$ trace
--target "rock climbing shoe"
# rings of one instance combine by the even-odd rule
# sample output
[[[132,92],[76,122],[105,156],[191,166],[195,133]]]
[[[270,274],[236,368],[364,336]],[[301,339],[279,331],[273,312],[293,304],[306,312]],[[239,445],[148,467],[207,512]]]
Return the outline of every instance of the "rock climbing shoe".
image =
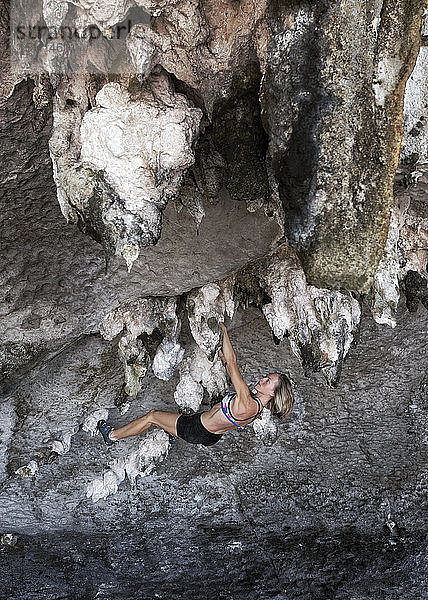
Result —
[[[110,439],[110,434],[113,429],[113,427],[103,420],[99,420],[97,424],[97,427],[99,431],[102,435],[105,443],[110,446],[114,444],[117,441],[115,440]]]
[[[177,443],[178,439],[178,438],[170,434],[169,435],[169,447],[171,447]]]

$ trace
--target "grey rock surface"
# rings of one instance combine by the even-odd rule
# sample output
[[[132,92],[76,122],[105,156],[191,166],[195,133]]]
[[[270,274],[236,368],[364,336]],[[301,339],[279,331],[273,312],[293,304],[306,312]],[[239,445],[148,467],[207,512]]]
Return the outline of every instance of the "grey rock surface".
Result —
[[[427,318],[421,306],[417,313],[408,313],[401,303],[397,329],[391,329],[365,319],[358,346],[352,348],[338,388],[332,391],[318,375],[305,379],[286,341],[275,347],[260,311],[239,311],[230,330],[246,380],[254,380],[263,371],[288,368],[296,382],[297,407],[289,420],[276,422],[276,435],[255,434],[251,427],[225,435],[217,445],[208,449],[178,441],[148,475],[120,483],[117,493],[95,503],[86,496],[87,486],[116,462],[138,449],[140,440],[131,438],[108,451],[101,440],[80,429],[72,438],[70,450],[51,462],[46,459],[50,439],[66,428],[76,428],[95,407],[107,406],[115,426],[152,407],[177,411],[173,400],[174,380],[164,383],[150,376],[126,417],[114,407],[114,396],[120,393],[121,381],[115,351],[99,338],[90,337],[48,362],[19,383],[1,405],[9,416],[6,475],[0,496],[2,531],[18,536],[16,547],[1,547],[5,572],[1,586],[12,598],[27,594],[41,599],[40,584],[51,586],[52,598],[60,598],[60,585],[66,585],[70,599],[79,595],[65,571],[68,564],[82,576],[88,599],[98,592],[112,598],[155,597],[156,592],[176,598],[181,592],[199,598],[210,597],[188,573],[199,569],[202,556],[212,567],[212,597],[220,595],[226,580],[230,596],[240,598],[246,589],[255,599],[290,593],[301,599],[314,594],[335,594],[341,598],[373,598],[382,592],[384,598],[423,598],[426,512],[427,444],[426,390]],[[27,566],[37,586],[26,578],[19,583],[10,576],[18,561]],[[38,461],[38,471],[27,479],[13,474],[17,467],[32,460]],[[243,586],[243,590],[223,572],[225,556]],[[13,425],[11,405],[20,423]],[[360,566],[355,573],[350,566],[356,561]],[[49,552],[56,543],[56,560]],[[102,570],[95,575],[90,564]],[[409,582],[409,568],[416,574]],[[389,577],[382,572],[387,564]],[[77,531],[83,542],[78,546]]]
[[[428,249],[428,212],[427,179],[426,175],[427,163],[422,163],[412,167],[400,167],[397,173],[395,184],[394,205],[391,215],[391,221],[384,252],[378,266],[370,293],[370,302],[375,320],[380,323],[386,323],[392,327],[396,324],[395,315],[400,296],[400,286],[404,286],[408,273],[414,273],[416,278],[420,278],[422,286],[427,279]]]
[[[353,0],[333,5],[324,2],[293,4],[243,2],[239,8],[226,1],[220,10],[214,3],[176,2],[138,2],[146,17],[128,32],[127,59],[134,63],[135,77],[124,66],[122,75],[101,62],[96,77],[80,73],[59,79],[48,47],[45,68],[52,76],[57,110],[51,147],[56,164],[59,200],[67,217],[78,215],[84,229],[103,243],[109,253],[122,255],[130,268],[141,249],[159,238],[161,227],[159,210],[177,194],[186,170],[193,165],[193,145],[197,134],[208,133],[224,162],[223,179],[233,199],[245,201],[250,211],[264,206],[269,213],[282,217],[287,236],[297,250],[310,285],[368,293],[386,242],[392,205],[392,185],[399,158],[403,128],[403,102],[406,83],[416,63],[420,48],[424,0],[402,0],[386,5],[376,0],[358,7]],[[131,8],[130,2],[77,5],[75,20],[82,27],[92,22],[106,33],[114,19],[123,19]],[[69,2],[46,2],[36,13],[58,27],[72,12]],[[140,155],[132,138],[157,106],[159,141],[150,145],[151,134],[146,132]],[[93,105],[104,84],[123,90],[103,111]],[[204,211],[197,196],[187,189],[184,199],[199,222]],[[410,82],[407,105],[410,122],[423,110],[418,104]],[[134,98],[124,111],[123,95],[129,85],[142,96],[147,89],[153,98]],[[124,147],[108,138],[102,114],[111,121],[111,132],[127,142]],[[170,89],[167,94],[157,80],[168,78]],[[161,124],[167,112],[169,124],[174,123],[175,134],[171,137],[168,123]],[[85,160],[97,168],[95,174],[86,169]],[[184,119],[177,103],[187,107]],[[126,174],[129,166],[137,175],[133,178]],[[167,151],[172,142],[174,161]],[[89,69],[90,59],[80,60]]]
[[[412,162],[426,162],[428,153],[427,144],[428,133],[427,128],[427,108],[426,99],[428,91],[427,88],[427,57],[428,49],[427,45],[428,27],[427,13],[425,12],[422,30],[421,48],[414,68],[406,86],[404,102],[404,134],[401,152],[401,160]]]
[[[285,214],[285,230],[289,239],[297,249],[310,283],[319,287],[347,288],[365,293],[369,288],[386,240],[392,203],[392,185],[401,143],[403,89],[418,56],[423,2],[371,2],[364,4],[351,1],[342,3],[308,2],[293,4],[274,2],[270,4],[266,21],[268,30],[264,38],[266,68],[261,89],[261,100],[264,122],[269,135],[272,164]]]
[[[29,81],[20,84],[2,107],[1,151],[2,155],[2,289],[1,315],[3,332],[1,340],[1,363],[4,376],[9,377],[22,366],[29,365],[42,353],[54,351],[83,333],[98,331],[99,324],[106,314],[125,300],[150,295],[176,295],[224,276],[249,260],[265,253],[279,234],[279,226],[260,212],[250,213],[224,191],[216,205],[207,204],[205,218],[198,228],[186,212],[178,213],[171,203],[164,212],[162,237],[155,247],[147,248],[136,262],[129,276],[123,261],[111,261],[107,266],[102,248],[72,225],[66,225],[58,206],[48,150],[48,137],[50,133],[50,121],[40,133],[36,134],[32,125],[38,113],[31,105],[33,84]]]
[[[97,241],[101,241],[108,256],[123,256],[130,271],[143,246],[154,245],[161,235],[161,212],[169,201],[178,196],[185,170],[193,164],[195,159],[193,150],[199,129],[202,111],[190,105],[186,97],[175,93],[166,72],[152,75],[138,92],[132,95],[117,82],[104,85],[95,96],[95,107],[83,114],[74,97],[82,95],[81,104],[88,103],[84,90],[86,81],[79,78],[69,90],[58,89],[54,106],[54,124],[50,147],[61,210],[69,221],[83,222],[85,228]]]
[[[1,155],[0,348],[0,598],[10,600],[150,600],[154,598],[340,600],[425,600],[427,579],[428,401],[427,167],[424,140],[426,23],[421,32],[423,1],[262,2],[226,0],[42,1],[34,4],[33,17],[54,26],[73,21],[80,27],[96,24],[104,36],[99,46],[77,50],[75,72],[61,72],[61,58],[40,43],[37,54],[44,72],[9,70],[8,1],[0,6],[0,151]],[[216,352],[220,339],[218,323],[225,318],[243,375],[249,386],[270,371],[290,372],[297,402],[291,417],[283,422],[268,413],[244,430],[231,431],[210,449],[173,440],[156,428],[107,448],[97,430],[97,420],[108,419],[116,428],[152,409],[180,412],[207,410],[231,386]],[[109,34],[129,17],[130,28],[112,67]],[[24,19],[30,7],[21,0],[11,7]],[[27,39],[22,59],[31,60],[31,44]]]

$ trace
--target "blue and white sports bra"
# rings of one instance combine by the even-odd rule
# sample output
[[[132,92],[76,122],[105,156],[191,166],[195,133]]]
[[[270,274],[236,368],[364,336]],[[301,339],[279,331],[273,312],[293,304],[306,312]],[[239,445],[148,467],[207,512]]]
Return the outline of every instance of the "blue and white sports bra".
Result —
[[[261,415],[264,407],[260,401],[254,396],[252,396],[258,405],[258,409],[256,415],[249,417],[245,419],[239,419],[233,416],[230,410],[230,404],[232,399],[236,396],[236,392],[231,392],[224,397],[221,402],[221,408],[223,413],[229,421],[239,428],[243,428],[244,427],[252,422]],[[238,422],[242,422],[244,421],[249,421],[243,424],[239,424]]]

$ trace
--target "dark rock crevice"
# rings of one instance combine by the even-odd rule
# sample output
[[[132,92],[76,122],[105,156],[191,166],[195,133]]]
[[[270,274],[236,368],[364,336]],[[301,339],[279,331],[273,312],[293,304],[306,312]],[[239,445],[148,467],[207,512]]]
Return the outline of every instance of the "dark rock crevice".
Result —
[[[282,4],[272,9],[269,16],[271,20],[273,37],[270,42],[272,55],[264,74],[261,95],[263,121],[271,142],[272,166],[285,216],[284,228],[288,238],[293,245],[300,247],[304,242],[300,239],[307,226],[311,210],[308,204],[308,197],[318,161],[317,124],[333,107],[334,101],[320,86],[319,78],[320,66],[320,41],[321,31],[317,24],[325,9],[320,9],[303,30],[291,38],[286,48],[286,58],[274,47],[285,35],[279,24],[293,11],[300,7],[305,7],[308,3],[294,3],[290,6]],[[288,128],[281,127],[280,123],[288,123]]]
[[[262,124],[260,108],[258,97],[261,75],[257,62],[248,62],[243,68],[236,71],[233,75],[230,89],[226,97],[218,100],[214,103],[212,119],[212,136],[218,152],[222,154],[227,164],[225,183],[232,198],[238,201],[246,201],[248,206],[251,210],[262,207],[266,203],[268,196],[268,181],[265,163],[265,158],[268,145],[268,139]]]

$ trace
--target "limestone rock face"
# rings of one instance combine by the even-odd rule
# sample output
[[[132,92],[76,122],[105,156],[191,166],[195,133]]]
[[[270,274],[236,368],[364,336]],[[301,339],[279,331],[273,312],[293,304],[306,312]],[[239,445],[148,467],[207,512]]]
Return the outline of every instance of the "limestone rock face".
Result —
[[[358,8],[353,1],[330,5],[324,2],[296,5],[244,2],[199,3],[189,0],[162,2],[77,3],[73,10],[69,2],[44,1],[42,12],[48,25],[60,28],[73,14],[77,28],[98,26],[106,37],[113,26],[131,15],[136,5],[141,11],[126,36],[126,51],[135,71],[124,70],[113,85],[108,85],[108,73],[92,82],[81,72],[66,94],[67,83],[56,76],[49,61],[44,67],[52,72],[57,99],[56,112],[71,108],[70,115],[55,116],[60,130],[68,130],[65,140],[72,139],[69,160],[56,160],[64,143],[52,143],[60,205],[67,217],[79,215],[82,227],[104,244],[110,254],[123,255],[130,269],[143,246],[157,242],[161,226],[160,214],[167,200],[177,196],[185,172],[194,162],[193,146],[204,113],[202,151],[212,143],[224,161],[223,180],[233,198],[245,201],[250,211],[262,207],[282,220],[287,237],[297,251],[311,285],[368,293],[387,239],[392,202],[392,184],[399,157],[402,133],[404,88],[418,57],[424,1],[408,0],[387,4],[375,0]],[[204,213],[196,172],[192,172],[184,189],[183,203],[200,223]],[[145,109],[129,99],[126,88],[134,78],[144,87],[137,94]],[[145,123],[159,109],[169,115],[156,119],[158,128],[150,133]],[[96,91],[108,106],[88,109],[88,98],[93,105]],[[421,112],[421,101],[408,101],[409,112]],[[159,69],[172,75],[167,85],[165,72],[156,78]],[[78,198],[77,189],[85,190],[84,199]],[[85,168],[85,162],[95,168],[95,174]],[[103,77],[108,87],[101,91]],[[413,76],[420,79],[418,66]],[[186,119],[180,115],[185,105]]]
[[[134,3],[132,0],[113,1],[98,2],[91,0],[78,1],[73,3],[76,8],[78,24],[82,27],[94,24],[105,30],[124,20],[127,13]],[[46,24],[50,27],[59,27],[63,22],[70,8],[72,3],[67,0],[43,0],[43,14]]]
[[[87,486],[86,497],[91,499],[94,503],[118,492],[118,485],[123,482],[126,477],[134,482],[137,476],[144,477],[149,476],[155,465],[155,464],[163,460],[167,454],[169,447],[168,434],[160,430],[149,433],[139,445],[138,450],[134,451],[128,455],[112,461],[109,469],[102,476],[91,481]]]
[[[262,600],[266,598],[419,599],[425,594],[427,391],[426,379],[428,284],[428,166],[426,154],[426,17],[423,0],[281,2],[277,0],[72,0],[15,1],[0,6],[0,162],[1,168],[0,329],[0,512],[1,598],[38,600],[70,598],[219,598],[225,594],[236,600]],[[155,428],[106,448],[96,428],[100,418],[117,428],[153,409],[175,414],[207,411],[232,387],[219,357],[220,321],[226,321],[242,375],[249,386],[270,371],[290,374],[296,403],[290,418],[281,421],[267,410],[250,427],[229,432],[212,448],[189,444]],[[13,29],[16,17],[25,25],[44,27],[44,38],[18,40]],[[61,52],[45,35],[74,26],[76,39]],[[231,579],[223,586],[225,557]],[[95,39],[78,38],[85,30]]]
[[[294,251],[288,244],[283,244],[278,250],[238,272],[235,278],[234,294],[237,300],[244,298],[248,302],[261,308],[272,330],[275,339],[279,341],[287,337],[293,351],[308,372],[321,370],[330,384],[337,384],[342,368],[344,358],[348,352],[359,324],[361,311],[358,301],[349,294],[316,288],[307,284],[304,272]]]
[[[111,258],[107,266],[102,246],[65,221],[58,204],[48,145],[52,127],[50,102],[46,109],[33,105],[33,97],[46,98],[46,81],[39,80],[36,87],[29,79],[17,86],[13,95],[4,101],[0,108],[2,116],[1,134],[2,180],[1,212],[3,265],[1,293],[2,311],[0,316],[3,332],[0,348],[3,377],[14,377],[23,369],[85,334],[98,332],[99,324],[108,313],[127,300],[150,296],[176,296],[223,277],[249,260],[265,253],[281,233],[278,225],[264,216],[263,212],[249,213],[243,204],[233,201],[225,190],[213,203],[205,203],[206,217],[198,228],[188,212],[169,203],[165,209],[161,237],[156,246],[149,246],[134,264],[130,275],[122,258]],[[66,119],[62,127],[55,130],[51,143],[62,144],[57,135],[64,141],[81,118],[80,107],[69,104],[69,111],[61,112],[59,117]],[[70,83],[74,97],[87,106],[88,99],[85,90]],[[76,180],[75,197],[80,201],[84,191]],[[71,207],[59,193],[62,208],[67,215]],[[65,159],[74,162],[76,156],[66,152]]]
[[[151,61],[162,66],[197,93],[209,115],[212,114],[214,104],[230,86],[233,72],[247,62],[254,55],[253,38],[266,7],[265,1],[255,4],[249,0],[245,0],[239,4],[222,0],[218,3],[210,1],[201,3],[194,0],[187,0],[175,2],[147,2],[139,0],[138,4],[145,7],[153,17],[150,26],[135,25],[130,36],[134,57],[138,52],[144,57],[143,47],[151,46]],[[139,73],[144,72],[144,67],[136,60],[135,65]]]
[[[176,314],[176,300],[172,298],[145,298],[125,303],[108,314],[100,325],[100,332],[105,339],[111,340],[122,333],[119,343],[119,354],[125,367],[125,392],[132,397],[136,397],[141,388],[140,380],[145,376],[151,359],[153,360],[153,370],[156,376],[164,380],[169,380],[183,357],[184,351],[177,342],[180,331],[180,322]]]
[[[193,337],[198,345],[205,353],[211,361],[214,359],[216,351],[221,343],[221,332],[218,323],[224,321],[226,315],[232,319],[234,312],[234,303],[231,289],[231,283],[227,280],[219,284],[209,284],[201,288],[190,293],[187,299],[187,309],[190,327]]]
[[[310,283],[322,287],[346,288],[367,293],[385,244],[392,205],[392,184],[399,157],[402,129],[402,107],[405,84],[417,59],[423,2],[374,2],[359,4],[351,1],[338,3],[303,3],[291,10],[287,4],[272,3],[262,46],[266,68],[261,91],[264,121],[269,132],[272,163],[285,213],[285,228],[288,238],[297,249]]]
[[[224,368],[220,360],[217,358],[212,361],[208,360],[207,356],[200,348],[196,348],[191,355],[182,362],[179,369],[180,379],[174,392],[174,400],[181,409],[197,411],[203,402],[205,390],[209,398],[217,400],[226,393],[228,385]]]
[[[63,563],[71,564],[92,596],[105,584],[105,573],[127,580],[127,587],[112,580],[109,596],[135,598],[144,580],[144,594],[176,593],[177,579],[195,597],[218,589],[213,579],[209,587],[187,576],[200,568],[199,562],[209,550],[216,576],[221,577],[225,547],[235,574],[241,573],[241,585],[230,586],[235,596],[243,600],[242,583],[250,590],[253,580],[242,575],[242,554],[247,549],[246,563],[258,573],[258,593],[304,596],[312,593],[305,579],[312,568],[318,568],[325,586],[370,598],[375,593],[392,600],[399,584],[404,598],[408,595],[407,575],[412,574],[410,591],[416,599],[424,589],[425,532],[419,532],[414,523],[425,524],[424,501],[426,490],[426,311],[408,312],[402,302],[395,330],[364,319],[359,344],[351,350],[338,388],[330,389],[319,377],[304,378],[286,340],[274,346],[268,324],[256,308],[237,313],[231,333],[247,381],[273,368],[290,371],[295,382],[296,408],[290,420],[271,422],[267,415],[253,427],[225,435],[211,450],[179,441],[169,449],[168,436],[154,430],[107,450],[99,435],[93,436],[81,428],[72,436],[69,452],[49,459],[51,445],[47,432],[57,439],[62,427],[76,428],[97,410],[110,403],[109,418],[117,427],[151,408],[178,410],[172,399],[178,376],[166,383],[151,376],[124,417],[113,404],[123,378],[114,346],[93,335],[34,370],[2,399],[2,439],[8,443],[0,497],[2,534],[18,538],[15,547],[3,546],[2,595],[42,598],[48,583],[51,595],[63,596]],[[268,577],[270,560],[261,563],[256,551],[262,541],[282,567],[278,581]],[[362,556],[369,561],[363,572],[371,577],[369,591],[351,568]],[[174,582],[164,577],[172,548],[180,558],[174,565]],[[21,564],[31,576],[18,581],[13,575]],[[331,574],[343,568],[347,575],[346,582]],[[149,579],[145,568],[154,559],[162,562],[153,565]],[[24,466],[28,478],[13,474]],[[387,563],[389,571],[386,583],[382,569]],[[213,531],[203,532],[207,518]],[[114,551],[106,557],[106,541]],[[115,527],[120,527],[121,536],[119,544]],[[77,584],[70,588],[78,598]],[[137,526],[140,537],[131,537]],[[255,533],[248,529],[254,521]],[[155,586],[153,576],[162,581]]]
[[[425,195],[427,190],[426,169],[426,164],[419,164],[415,171],[408,173],[403,167],[398,170],[396,181],[395,202],[391,217],[391,223],[384,252],[380,261],[369,296],[369,301],[375,320],[380,323],[385,323],[393,327],[396,323],[395,316],[400,296],[400,286],[404,286],[406,291],[406,280],[408,274],[419,282],[410,294],[425,297],[423,290],[427,279],[428,249],[428,209]]]
[[[194,163],[192,147],[202,114],[200,110],[189,106],[184,97],[173,93],[166,75],[161,75],[153,79],[139,95],[139,99],[132,101],[128,92],[115,83],[105,85],[95,97],[96,107],[85,113],[78,130],[79,110],[72,107],[69,119],[70,105],[57,103],[54,115],[55,128],[51,145],[51,152],[55,161],[56,180],[63,212],[69,220],[81,220],[94,237],[102,242],[107,252],[125,257],[129,270],[144,246],[156,243],[161,234],[161,212],[168,201],[177,195],[184,170]],[[70,147],[70,139],[74,140],[75,147]],[[67,121],[71,130],[67,131]]]
[[[428,23],[425,13],[425,17],[422,28],[422,35],[421,46],[415,66],[407,82],[404,101],[404,134],[401,152],[401,160],[404,161],[423,163],[427,161],[428,153],[427,143],[428,135],[427,127],[428,120],[426,100],[428,92],[427,59],[428,49],[427,45]]]

